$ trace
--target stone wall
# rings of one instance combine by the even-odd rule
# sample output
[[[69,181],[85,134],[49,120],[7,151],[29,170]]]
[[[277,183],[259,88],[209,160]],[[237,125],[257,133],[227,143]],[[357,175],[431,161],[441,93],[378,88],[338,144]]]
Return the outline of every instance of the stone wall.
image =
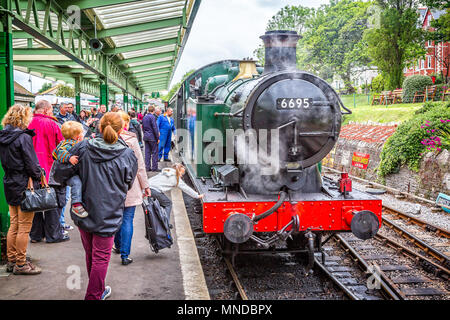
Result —
[[[352,124],[352,123],[342,128],[340,137],[335,147],[323,161],[324,165],[340,170],[344,170],[353,175],[372,181],[377,181],[377,170],[380,160],[380,156],[383,146],[386,141],[395,131],[397,126],[389,124],[385,125],[375,124]],[[400,168],[399,172],[386,176],[385,181],[386,185],[407,192],[432,199],[436,198],[439,192],[445,193],[450,195],[450,152],[445,150],[438,155],[431,153],[426,154],[421,163],[419,172],[417,173],[404,166]],[[358,152],[365,153],[370,155],[369,161],[367,169],[362,169],[352,166],[352,158],[354,152]]]

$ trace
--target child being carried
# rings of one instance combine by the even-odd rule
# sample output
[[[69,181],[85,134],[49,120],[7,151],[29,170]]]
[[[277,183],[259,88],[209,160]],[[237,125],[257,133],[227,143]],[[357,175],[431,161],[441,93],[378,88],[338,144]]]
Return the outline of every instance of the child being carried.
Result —
[[[60,163],[69,163],[75,166],[78,162],[78,156],[70,156],[69,152],[73,147],[74,145],[83,140],[83,126],[79,123],[75,121],[67,121],[62,125],[61,129],[64,139],[55,149],[52,154],[54,160]],[[81,218],[87,217],[88,213],[82,205],[82,184],[78,175],[75,175],[67,181],[67,185],[71,187],[71,196],[72,206],[71,211],[77,216]]]

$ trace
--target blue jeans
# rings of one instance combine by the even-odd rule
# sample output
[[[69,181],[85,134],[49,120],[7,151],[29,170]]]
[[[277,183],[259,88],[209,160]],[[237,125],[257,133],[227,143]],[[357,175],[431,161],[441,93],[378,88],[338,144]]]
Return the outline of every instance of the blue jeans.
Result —
[[[115,247],[119,249],[120,247],[121,258],[124,259],[128,258],[131,250],[131,245],[133,233],[133,221],[135,213],[136,206],[131,207],[124,207],[122,226],[116,234],[114,240]]]
[[[71,198],[71,203],[81,203],[82,201],[82,183],[79,177],[80,176],[75,175],[67,181],[66,194],[66,204]],[[65,226],[65,218],[64,214],[65,210],[65,206],[62,209],[60,220],[61,225]]]

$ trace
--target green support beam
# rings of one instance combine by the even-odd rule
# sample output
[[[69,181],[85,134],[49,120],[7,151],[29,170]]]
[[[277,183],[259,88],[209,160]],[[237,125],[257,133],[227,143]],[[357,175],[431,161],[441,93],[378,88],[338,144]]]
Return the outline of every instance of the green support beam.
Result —
[[[177,38],[171,38],[169,39],[159,40],[133,45],[124,46],[115,48],[104,49],[105,54],[117,54],[147,49],[170,45],[177,44]]]
[[[105,105],[107,109],[108,112],[109,103],[109,90],[108,85],[103,83],[103,84],[100,85],[100,105]]]
[[[116,36],[125,35],[152,30],[178,26],[181,24],[182,20],[179,16],[178,18],[173,18],[143,23],[127,26],[113,28],[102,30],[97,32],[97,38],[104,38]],[[87,33],[90,37],[94,37],[94,32]]]
[[[96,8],[106,6],[116,5],[129,3],[134,2],[136,2],[136,0],[100,0],[102,1],[94,0],[61,0],[57,3],[64,9],[70,6],[70,5],[74,5],[78,6],[81,10]]]
[[[163,77],[170,73],[171,72],[171,68],[162,68],[164,69],[151,70],[149,71],[137,72],[131,75],[134,78],[140,78],[155,75],[163,75],[160,77]]]
[[[137,71],[141,71],[142,73],[142,70],[147,71],[163,69],[167,69],[167,68],[171,69],[172,65],[171,61],[161,61],[163,62],[152,63],[128,68],[123,70],[127,73],[132,73]]]
[[[171,57],[173,57],[174,53],[173,51],[170,51],[166,52],[155,54],[144,56],[139,57],[120,60],[117,63],[117,65],[122,65],[142,62]]]
[[[14,55],[25,55],[29,56],[38,55],[60,55],[60,53],[56,50],[52,49],[40,48],[14,48],[13,51]]]
[[[4,11],[0,11],[0,118],[2,120],[7,111],[14,103],[13,57],[12,42],[12,28],[10,16]],[[2,166],[0,166],[0,239],[3,239],[6,235],[9,228],[10,221],[9,212],[9,207],[6,201],[3,183],[4,172]],[[0,0],[0,6],[7,10],[11,10],[11,0]],[[6,251],[6,248],[1,247],[4,242],[0,241],[0,259],[1,261],[2,253]]]
[[[124,92],[123,93],[123,98],[124,108],[128,113],[128,101],[129,101],[128,97],[128,93]]]
[[[15,61],[15,65],[24,67],[37,66],[75,66],[79,65],[76,62],[67,60],[62,61],[54,60],[47,60],[49,61],[43,60],[39,61],[39,60],[34,61],[27,60],[29,61],[22,61],[18,60],[20,61]]]
[[[60,1],[52,1],[30,0],[26,1],[16,0],[8,0],[10,4],[9,11],[12,18],[12,24],[19,29],[17,36],[21,36],[20,32],[26,32],[33,39],[37,40],[70,59],[71,61],[59,63],[53,61],[39,62],[42,64],[47,63],[47,65],[69,65],[75,63],[90,71],[100,78],[107,78],[107,81],[118,88],[124,90],[129,85],[130,89],[130,93],[137,96],[141,94],[136,89],[136,84],[132,82],[128,83],[128,78],[112,60],[106,58],[105,52],[96,53],[90,48],[88,43],[90,38],[86,33],[81,30],[74,28],[68,30],[64,30],[64,25],[70,25],[70,18],[65,10],[61,10]],[[30,62],[18,62],[18,65],[27,66],[34,65],[38,62]],[[44,13],[44,19],[37,19],[38,11]],[[108,70],[108,77],[103,72],[104,68],[103,64],[107,64]],[[97,0],[96,6],[100,6],[104,3],[99,4]],[[55,16],[57,22],[55,25]]]
[[[79,76],[75,78],[75,101],[76,113],[79,114],[80,114],[81,108],[81,76],[80,78]]]

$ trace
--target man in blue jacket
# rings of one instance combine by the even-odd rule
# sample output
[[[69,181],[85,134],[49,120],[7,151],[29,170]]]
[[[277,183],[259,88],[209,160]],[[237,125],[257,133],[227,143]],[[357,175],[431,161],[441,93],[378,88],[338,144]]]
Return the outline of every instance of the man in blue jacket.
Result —
[[[148,108],[148,112],[145,116],[142,121],[142,125],[144,133],[145,151],[145,163],[147,171],[161,171],[158,168],[158,145],[160,137],[160,133],[158,127],[155,115],[154,114],[155,109],[153,105]]]
[[[160,134],[159,151],[159,160],[161,160],[164,150],[164,161],[170,161],[168,157],[169,152],[171,147],[172,133],[176,134],[176,130],[173,118],[171,118],[173,111],[170,107],[165,114],[158,117],[157,122]]]

